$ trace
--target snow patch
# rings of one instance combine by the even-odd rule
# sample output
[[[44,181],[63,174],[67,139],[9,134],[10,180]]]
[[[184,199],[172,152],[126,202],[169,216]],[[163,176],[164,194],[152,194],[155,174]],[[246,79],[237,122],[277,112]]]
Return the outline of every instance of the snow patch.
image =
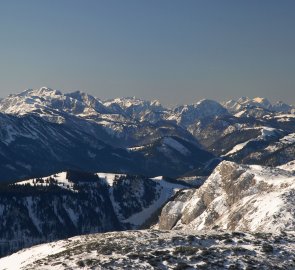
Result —
[[[170,137],[165,137],[163,141],[163,144],[168,146],[172,148],[180,153],[184,155],[189,155],[190,153],[190,151],[184,146],[174,139]]]

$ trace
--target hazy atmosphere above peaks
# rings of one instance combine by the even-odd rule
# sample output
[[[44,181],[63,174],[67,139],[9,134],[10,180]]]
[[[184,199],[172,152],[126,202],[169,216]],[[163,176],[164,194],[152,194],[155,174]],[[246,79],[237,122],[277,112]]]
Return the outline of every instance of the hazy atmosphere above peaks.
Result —
[[[145,99],[158,99],[164,104],[190,103],[205,98],[220,100],[234,99],[243,96],[262,96],[272,100],[282,100],[289,103],[295,103],[295,18],[294,14],[295,2],[291,0],[273,1],[274,0],[248,1],[225,0],[221,1],[168,0],[122,1],[104,0],[100,1],[56,0],[49,1],[27,0],[1,1],[0,16],[1,52],[0,71],[1,77],[0,98],[30,88],[38,88],[44,85],[67,92],[79,89],[102,99],[112,98],[120,96],[134,96]]]

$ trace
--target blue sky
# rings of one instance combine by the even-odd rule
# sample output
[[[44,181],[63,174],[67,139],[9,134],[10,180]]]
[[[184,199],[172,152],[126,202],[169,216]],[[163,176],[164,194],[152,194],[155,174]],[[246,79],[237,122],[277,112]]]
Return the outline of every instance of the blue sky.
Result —
[[[133,96],[149,99],[160,99],[163,104],[190,103],[203,98],[222,100],[244,96],[263,96],[273,100],[281,100],[295,104],[295,1],[245,0],[203,0],[116,0],[52,0],[48,1],[32,0],[3,0],[0,7],[0,97],[30,88],[45,86],[66,91],[83,90],[103,99],[121,96]]]

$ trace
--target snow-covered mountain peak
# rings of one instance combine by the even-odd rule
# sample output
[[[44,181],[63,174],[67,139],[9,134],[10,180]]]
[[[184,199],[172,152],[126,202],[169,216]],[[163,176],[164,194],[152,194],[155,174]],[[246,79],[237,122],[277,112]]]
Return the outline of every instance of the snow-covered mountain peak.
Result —
[[[220,104],[216,101],[208,99],[202,99],[200,100],[196,103],[194,104],[197,106],[219,106]]]
[[[37,90],[34,90],[31,92],[36,93],[37,96],[48,96],[52,97],[61,96],[62,94],[62,92],[61,91],[52,89],[48,87],[41,87],[41,88]]]
[[[51,89],[46,87],[43,87],[39,89],[29,89],[22,92],[18,94],[8,96],[8,97],[1,100],[0,105],[0,111],[4,113],[20,115],[26,114],[38,110],[47,106],[48,100],[57,99],[61,99],[62,95],[60,91]]]
[[[62,92],[58,90],[57,90],[47,87],[43,86],[45,87],[43,87],[36,89],[28,89],[18,94],[8,96],[11,97],[36,97],[36,96],[45,98],[46,97],[50,97],[52,98],[57,96],[61,96],[62,94]]]
[[[237,101],[233,100],[225,101],[227,102],[222,102],[223,106],[233,113],[241,113],[243,110],[245,114],[245,112],[255,108],[257,109],[261,109],[266,110],[267,114],[269,111],[276,112],[282,112],[286,113],[291,112],[291,111],[293,107],[281,101],[279,101],[273,104],[267,99],[262,97],[256,97],[252,99],[251,99],[247,97],[242,97],[237,100]]]
[[[263,104],[264,103],[269,103],[269,101],[265,98],[260,97],[256,97],[252,99],[254,100],[252,101],[256,101],[255,102]]]
[[[264,108],[269,109],[273,106],[272,105],[269,101],[268,99],[259,97],[255,97],[254,99],[253,97],[253,102],[260,105],[260,106]]]
[[[72,92],[74,93],[63,94],[61,91],[52,89],[47,87],[42,87],[38,89],[29,89],[18,94],[9,96],[1,101],[0,102],[0,111],[6,113],[11,114],[22,115],[30,113],[34,113],[47,118],[52,115],[59,114],[68,113],[76,115],[84,114],[85,115],[100,113],[109,113],[109,110],[97,99],[90,95],[80,91]]]
[[[110,109],[109,109],[103,104],[101,100],[93,96],[82,91],[79,90],[71,93],[65,94],[66,97],[69,97],[82,103],[87,107],[89,107],[89,109],[93,109],[98,113],[106,114],[111,113],[112,113]]]
[[[176,108],[176,111],[186,112],[188,111],[197,110],[200,114],[203,110],[206,115],[210,112],[212,113],[210,114],[216,114],[216,112],[221,111],[225,112],[227,110],[223,108],[221,104],[213,100],[207,99],[203,99],[195,103],[187,105],[183,105]]]
[[[57,98],[61,98],[62,96],[62,92],[58,90],[56,90],[46,87],[40,87],[42,88],[32,89],[28,89],[17,94],[12,94],[10,95],[6,98],[2,99],[2,101],[12,100],[17,101],[23,100],[22,101],[33,99],[36,99],[36,103],[39,99],[45,100],[48,99]]]
[[[187,127],[188,126],[193,124],[200,120],[202,120],[206,118],[210,119],[210,118],[228,114],[227,110],[219,103],[215,101],[207,99],[203,99],[196,103],[189,105],[183,105],[178,107],[174,109],[174,111],[172,115],[167,118],[170,120],[176,120],[177,123]]]
[[[120,114],[124,116],[129,118],[138,120],[141,122],[147,121],[153,123],[160,121],[164,119],[163,115],[166,113],[167,109],[163,108],[158,100],[151,100],[153,101],[139,99],[134,97],[128,97],[124,98],[117,98],[106,101],[102,104],[115,113]]]
[[[129,97],[117,98],[105,101],[104,104],[105,106],[109,107],[115,104],[119,105],[122,109],[127,109],[131,107],[139,107],[144,108],[157,107],[161,107],[162,109],[162,106],[158,100],[153,100],[151,101],[139,99],[134,96],[135,97]]]

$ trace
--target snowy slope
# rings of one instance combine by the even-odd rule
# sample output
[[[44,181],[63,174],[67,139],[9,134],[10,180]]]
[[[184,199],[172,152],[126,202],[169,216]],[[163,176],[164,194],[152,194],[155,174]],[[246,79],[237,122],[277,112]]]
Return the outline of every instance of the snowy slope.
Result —
[[[158,185],[157,193],[158,195],[152,202],[151,204],[144,208],[139,212],[132,215],[126,219],[121,221],[125,222],[130,223],[136,227],[143,225],[148,219],[152,217],[154,213],[155,213],[164,206],[166,202],[174,196],[176,192],[183,189],[187,189],[187,186],[179,184],[175,184],[170,182],[164,181],[166,180],[161,177],[152,178],[152,180],[156,182]]]
[[[186,189],[189,187],[184,183],[175,183],[166,181],[162,176],[149,179],[144,177],[138,177],[124,174],[104,173],[95,173],[94,177],[97,176],[99,180],[104,182],[108,185],[110,200],[117,216],[122,223],[130,224],[133,228],[137,228],[142,225],[178,191],[182,189]],[[53,184],[60,188],[74,192],[78,192],[80,191],[75,189],[75,183],[84,183],[88,186],[92,185],[93,189],[97,188],[92,174],[87,174],[83,177],[84,173],[72,172],[79,175],[71,180],[71,173],[67,172],[62,172],[46,177],[30,179],[14,183],[17,185],[23,186],[28,185],[32,187],[48,187]],[[128,208],[128,204],[133,205],[138,203],[138,208],[130,210],[127,216],[121,215],[125,208]],[[118,190],[124,190],[125,186],[127,187],[128,191],[126,190],[122,198],[117,196]]]
[[[234,146],[231,150],[227,152],[224,156],[231,156],[242,150],[251,142],[261,142],[266,141],[271,137],[276,137],[279,133],[280,135],[280,131],[270,127],[265,127],[261,126],[263,127],[255,127],[256,130],[259,130],[260,134],[257,137],[246,141],[238,144]]]
[[[0,257],[22,248],[36,244],[88,233],[112,231],[117,230],[139,228],[155,214],[180,189],[187,189],[188,185],[179,181],[176,183],[167,181],[161,177],[153,179],[141,176],[121,174],[99,173],[94,174],[76,171],[60,172],[47,177],[26,180],[7,185],[0,185],[0,242]]]
[[[294,172],[295,172],[295,160],[293,160],[283,165],[279,166],[278,167],[278,168],[289,171]]]
[[[16,185],[21,185],[40,186],[49,186],[50,184],[50,180],[52,179],[54,180],[56,185],[63,188],[73,191],[74,189],[73,190],[74,183],[70,181],[67,177],[67,172],[62,172],[47,177],[37,178],[30,179],[22,181],[16,183]]]

